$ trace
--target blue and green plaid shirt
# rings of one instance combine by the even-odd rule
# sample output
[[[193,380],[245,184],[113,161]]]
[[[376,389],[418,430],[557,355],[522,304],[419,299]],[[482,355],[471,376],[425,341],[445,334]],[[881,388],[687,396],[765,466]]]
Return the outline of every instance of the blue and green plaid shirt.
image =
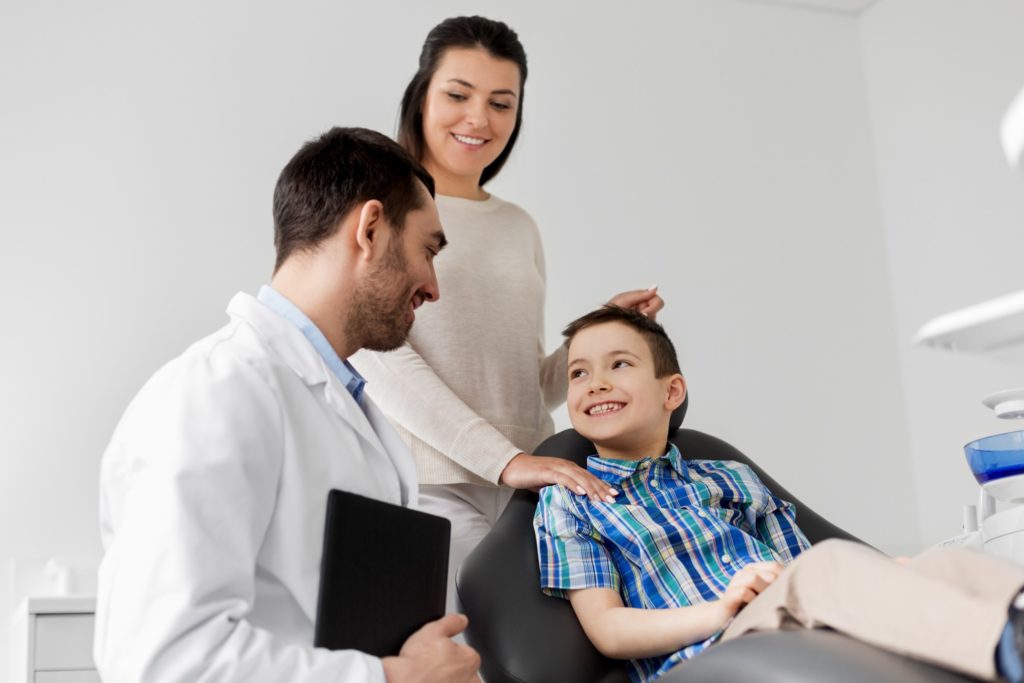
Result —
[[[763,561],[787,563],[811,545],[795,523],[795,506],[774,496],[748,466],[732,461],[684,460],[674,444],[663,457],[634,461],[588,458],[588,471],[620,490],[615,503],[595,502],[558,485],[542,489],[534,523],[537,538],[542,590],[551,596],[566,597],[567,589],[608,588],[618,591],[627,607],[657,609],[695,605],[720,598],[733,575],[748,563]],[[703,651],[720,637],[720,632],[705,640],[692,644],[673,654],[631,661],[630,677],[635,681],[651,681],[681,661]]]

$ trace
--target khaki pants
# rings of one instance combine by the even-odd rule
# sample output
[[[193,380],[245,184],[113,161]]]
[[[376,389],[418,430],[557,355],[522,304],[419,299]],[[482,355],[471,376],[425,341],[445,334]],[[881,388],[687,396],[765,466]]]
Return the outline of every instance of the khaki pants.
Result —
[[[769,587],[738,614],[723,635],[722,642],[750,631],[806,627],[827,627],[890,651],[933,663],[980,678],[996,679],[994,651],[1007,621],[1007,609],[1017,592],[1024,586],[1024,569],[973,550],[955,547],[930,549],[903,565],[866,546],[846,541],[828,540],[802,553]]]

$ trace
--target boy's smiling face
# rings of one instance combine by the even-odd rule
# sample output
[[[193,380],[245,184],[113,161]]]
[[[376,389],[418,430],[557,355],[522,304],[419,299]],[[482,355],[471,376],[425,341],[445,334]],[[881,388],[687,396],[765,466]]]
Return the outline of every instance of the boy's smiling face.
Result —
[[[567,404],[573,427],[582,435],[594,443],[601,457],[632,460],[663,455],[666,444],[669,418],[673,410],[680,405],[685,397],[685,383],[681,375],[673,374],[657,379],[652,353],[648,344],[638,331],[621,322],[606,322],[582,329],[573,338],[569,347],[569,384]]]

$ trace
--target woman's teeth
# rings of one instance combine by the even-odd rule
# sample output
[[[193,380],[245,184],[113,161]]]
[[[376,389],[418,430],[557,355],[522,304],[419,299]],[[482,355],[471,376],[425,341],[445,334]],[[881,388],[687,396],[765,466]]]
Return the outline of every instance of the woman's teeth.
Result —
[[[485,139],[479,138],[456,134],[453,134],[453,136],[456,140],[466,144],[475,145],[479,146],[485,143],[487,141]]]

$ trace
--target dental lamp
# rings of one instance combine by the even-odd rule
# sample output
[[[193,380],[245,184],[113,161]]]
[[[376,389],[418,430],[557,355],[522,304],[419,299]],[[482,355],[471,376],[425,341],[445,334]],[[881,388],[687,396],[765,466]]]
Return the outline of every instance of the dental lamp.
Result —
[[[988,436],[968,443],[964,448],[968,464],[980,487],[978,507],[967,506],[964,511],[964,534],[945,542],[980,547],[986,552],[1024,565],[1024,429]],[[1024,365],[1024,289],[935,318],[921,328],[914,339],[916,344],[938,348],[982,354],[991,358]],[[1008,162],[1016,170],[1024,169],[1024,90],[1020,91],[1003,117],[1000,132],[1002,146]],[[1024,419],[1024,387],[997,392],[985,398],[983,404],[993,410],[996,416],[1003,419]]]

